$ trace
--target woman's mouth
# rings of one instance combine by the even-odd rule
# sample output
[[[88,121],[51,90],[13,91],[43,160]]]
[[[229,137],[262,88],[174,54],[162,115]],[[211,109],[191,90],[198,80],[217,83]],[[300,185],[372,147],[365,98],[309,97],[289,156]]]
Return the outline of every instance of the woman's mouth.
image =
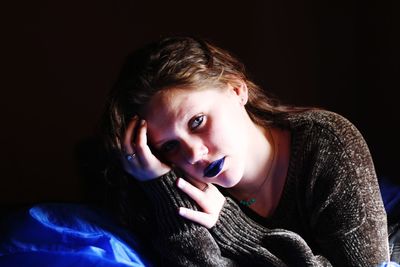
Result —
[[[204,176],[207,177],[214,177],[216,176],[222,171],[224,164],[225,157],[222,158],[218,160],[214,161],[207,166],[204,170]]]

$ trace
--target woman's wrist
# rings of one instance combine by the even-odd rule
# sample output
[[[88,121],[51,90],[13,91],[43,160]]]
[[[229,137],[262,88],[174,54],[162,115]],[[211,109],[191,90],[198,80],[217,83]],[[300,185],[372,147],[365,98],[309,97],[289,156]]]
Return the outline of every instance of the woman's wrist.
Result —
[[[163,229],[160,231],[167,232],[176,231],[178,228],[187,227],[187,221],[178,214],[179,207],[184,207],[195,210],[199,209],[193,200],[192,200],[178,189],[176,185],[177,176],[174,170],[171,171],[155,179],[139,183],[140,186],[145,193],[153,208],[157,220],[164,220],[160,225]]]

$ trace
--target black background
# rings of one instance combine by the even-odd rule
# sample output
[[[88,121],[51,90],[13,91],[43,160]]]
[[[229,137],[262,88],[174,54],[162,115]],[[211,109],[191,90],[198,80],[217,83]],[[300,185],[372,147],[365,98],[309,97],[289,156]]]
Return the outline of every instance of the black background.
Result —
[[[115,80],[124,57],[134,49],[162,36],[184,34],[201,36],[232,52],[244,62],[255,81],[287,103],[323,107],[342,114],[354,123],[367,140],[376,165],[378,175],[397,179],[399,113],[396,92],[399,88],[399,26],[400,11],[398,1],[290,1],[129,1],[125,0],[93,1],[31,1],[24,0],[2,4],[1,57],[3,68],[1,86],[1,169],[0,202],[2,208],[18,207],[39,202],[86,202],[88,190],[80,170],[82,156],[90,145],[83,145],[92,135],[102,111],[106,94]]]

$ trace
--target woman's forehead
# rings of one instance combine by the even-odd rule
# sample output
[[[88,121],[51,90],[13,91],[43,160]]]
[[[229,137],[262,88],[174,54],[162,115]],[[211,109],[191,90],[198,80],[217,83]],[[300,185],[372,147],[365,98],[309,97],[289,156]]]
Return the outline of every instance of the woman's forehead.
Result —
[[[211,87],[197,88],[187,88],[177,87],[175,88],[171,88],[160,92],[153,96],[146,109],[146,113],[151,112],[155,109],[174,110],[189,109],[193,106],[195,106],[207,104],[207,102],[213,102],[212,100],[219,96],[224,90],[220,88]]]
[[[183,117],[192,110],[204,104],[204,100],[209,93],[207,91],[190,89],[185,89],[178,88],[174,89],[169,89],[161,93],[154,96],[146,107],[145,117],[148,119],[161,116],[166,117],[182,118]]]

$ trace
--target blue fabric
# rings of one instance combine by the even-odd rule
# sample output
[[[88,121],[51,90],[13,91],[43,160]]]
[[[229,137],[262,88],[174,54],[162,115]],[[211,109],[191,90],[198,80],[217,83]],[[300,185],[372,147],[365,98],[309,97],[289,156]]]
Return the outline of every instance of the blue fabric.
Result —
[[[1,229],[4,233],[0,237],[0,267],[16,267],[21,266],[40,267],[53,266],[62,267],[66,266],[83,267],[95,266],[104,267],[152,266],[150,261],[144,257],[143,249],[139,245],[133,236],[120,227],[106,214],[88,206],[73,204],[57,204],[40,204],[13,216],[4,221]]]
[[[379,185],[381,193],[385,208],[389,218],[400,218],[400,185],[392,182],[388,179],[382,177],[379,181]]]
[[[386,262],[382,264],[378,267],[400,267],[400,265],[394,262]]]

